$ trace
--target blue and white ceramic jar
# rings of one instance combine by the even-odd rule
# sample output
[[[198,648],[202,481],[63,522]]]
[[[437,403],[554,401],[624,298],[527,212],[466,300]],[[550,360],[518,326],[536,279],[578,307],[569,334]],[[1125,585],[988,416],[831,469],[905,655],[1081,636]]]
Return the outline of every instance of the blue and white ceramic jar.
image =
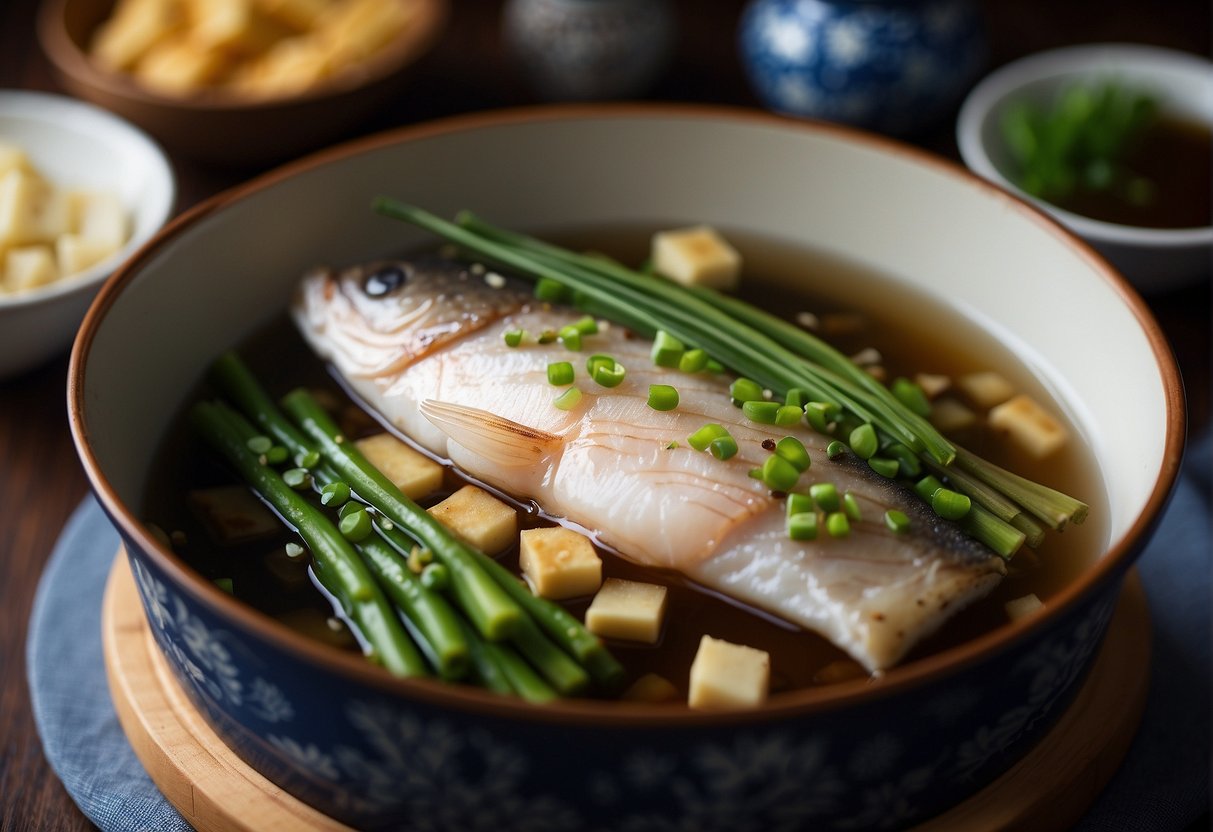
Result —
[[[927,129],[948,113],[976,77],[986,57],[982,19],[976,4],[967,0],[753,0],[744,11],[739,33],[742,61],[754,89],[768,107],[787,114],[846,123],[896,135],[908,135]]]
[[[670,57],[675,29],[673,16],[667,0],[509,0],[503,8],[503,38],[538,94],[550,100],[586,100],[636,97],[652,84]]]

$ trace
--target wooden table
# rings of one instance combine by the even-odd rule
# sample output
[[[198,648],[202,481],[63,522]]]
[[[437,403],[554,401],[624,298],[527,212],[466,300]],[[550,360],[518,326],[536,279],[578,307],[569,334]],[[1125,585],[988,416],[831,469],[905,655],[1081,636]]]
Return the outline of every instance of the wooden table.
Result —
[[[90,828],[46,763],[34,728],[25,674],[24,649],[28,616],[39,575],[65,520],[86,493],[86,483],[69,436],[64,407],[66,356],[22,376],[0,382],[0,829],[74,830]],[[986,0],[994,66],[1033,51],[1079,42],[1124,41],[1155,43],[1207,56],[1210,51],[1210,8],[1204,0],[1174,0],[1163,10],[1137,0]],[[424,64],[425,92],[362,128],[362,132],[443,115],[532,101],[498,47],[498,3],[459,1],[445,38]],[[676,61],[651,97],[660,100],[717,101],[756,107],[737,62],[734,31],[741,0],[708,3],[682,0],[677,3],[681,37]],[[1208,424],[1210,389],[1210,288],[1208,283],[1149,301],[1174,346],[1187,386],[1194,428]],[[0,0],[0,88],[59,90],[32,35],[37,0]],[[258,172],[209,170],[177,158],[181,209]],[[949,123],[923,143],[942,154],[956,156]]]

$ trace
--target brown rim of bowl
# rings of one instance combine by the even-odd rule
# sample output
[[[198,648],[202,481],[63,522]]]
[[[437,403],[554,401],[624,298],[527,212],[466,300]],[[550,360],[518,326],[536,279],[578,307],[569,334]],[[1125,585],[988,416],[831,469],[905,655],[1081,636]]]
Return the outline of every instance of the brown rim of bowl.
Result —
[[[1143,300],[1092,248],[1037,209],[946,159],[885,137],[834,124],[800,120],[754,110],[712,105],[627,104],[546,105],[463,115],[387,131],[328,149],[288,164],[202,202],[172,222],[140,250],[105,284],[85,319],[71,355],[68,389],[69,420],[72,434],[93,489],[121,530],[198,601],[249,630],[270,644],[334,673],[403,697],[504,718],[564,723],[594,722],[612,727],[719,725],[769,721],[803,713],[822,713],[902,693],[945,677],[1029,639],[1075,609],[1086,595],[1120,578],[1140,550],[1170,496],[1179,471],[1185,437],[1186,417],[1179,372],[1166,339]],[[1161,470],[1146,505],[1126,534],[1114,542],[1081,578],[1055,596],[1043,614],[1002,626],[963,644],[895,668],[875,680],[862,679],[821,688],[778,694],[762,707],[751,711],[703,712],[648,705],[568,700],[536,706],[468,687],[432,681],[397,678],[357,656],[344,654],[299,635],[199,578],[184,562],[157,544],[133,513],[118,499],[90,450],[83,396],[89,349],[105,313],[138,272],[139,265],[196,222],[255,192],[268,188],[298,173],[394,144],[504,124],[621,118],[636,119],[728,120],[782,129],[833,134],[931,168],[1003,201],[1070,245],[1098,270],[1130,309],[1147,335],[1165,388],[1168,428]]]
[[[37,18],[37,32],[44,52],[56,68],[79,83],[100,88],[108,93],[125,99],[149,102],[162,106],[194,111],[273,109],[291,107],[327,99],[377,84],[413,63],[427,53],[442,31],[449,14],[448,0],[412,0],[420,7],[417,16],[398,37],[356,65],[296,94],[283,96],[251,97],[218,89],[204,91],[188,97],[164,94],[136,82],[129,74],[106,70],[96,65],[68,33],[64,24],[65,9],[74,0],[47,0]]]

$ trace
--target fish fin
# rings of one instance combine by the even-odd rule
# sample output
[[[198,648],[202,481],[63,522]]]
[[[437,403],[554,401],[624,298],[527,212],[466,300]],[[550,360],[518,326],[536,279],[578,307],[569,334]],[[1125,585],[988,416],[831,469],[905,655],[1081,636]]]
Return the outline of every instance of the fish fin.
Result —
[[[553,452],[561,442],[560,437],[547,431],[531,428],[481,409],[428,399],[421,402],[420,411],[429,421],[445,433],[451,440],[497,465],[504,467],[521,467],[535,465]]]

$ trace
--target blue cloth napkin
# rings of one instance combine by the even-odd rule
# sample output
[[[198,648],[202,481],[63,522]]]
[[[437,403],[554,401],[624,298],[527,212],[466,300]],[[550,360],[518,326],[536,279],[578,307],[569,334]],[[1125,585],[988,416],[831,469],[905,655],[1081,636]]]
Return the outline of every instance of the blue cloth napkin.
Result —
[[[1213,436],[1207,435],[1190,450],[1178,491],[1138,566],[1150,601],[1154,639],[1150,694],[1140,730],[1121,769],[1078,827],[1081,832],[1173,832],[1187,828],[1208,811],[1210,767],[1210,633],[1209,598],[1213,583],[1210,543],[1213,527],[1210,482],[1213,465]],[[96,503],[90,498],[75,512],[52,554],[35,599],[27,645],[27,662],[34,713],[47,758],[82,811],[105,832],[192,829],[151,782],[125,738],[109,697],[100,639],[100,611],[104,586],[119,538]]]

